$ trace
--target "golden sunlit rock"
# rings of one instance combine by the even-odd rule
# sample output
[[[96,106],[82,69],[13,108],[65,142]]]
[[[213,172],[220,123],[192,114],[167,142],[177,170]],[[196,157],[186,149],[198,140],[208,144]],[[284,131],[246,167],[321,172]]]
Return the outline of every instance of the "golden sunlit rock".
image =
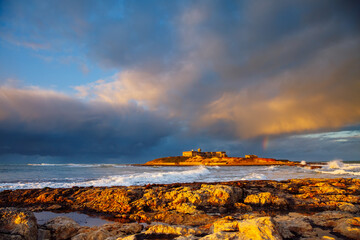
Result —
[[[47,211],[56,209],[58,211],[77,211],[90,214],[100,215],[123,222],[111,225],[105,225],[101,227],[81,227],[71,219],[61,218],[54,219],[41,226],[38,235],[45,236],[51,235],[55,239],[65,239],[72,237],[77,240],[88,239],[99,239],[113,237],[121,239],[135,234],[132,238],[156,238],[160,236],[164,239],[171,239],[182,236],[191,239],[290,239],[296,237],[307,238],[332,239],[332,232],[345,237],[356,239],[358,232],[360,197],[358,193],[360,179],[294,179],[279,182],[267,180],[253,181],[241,181],[217,183],[197,183],[119,187],[76,187],[72,188],[17,190],[0,192],[0,207],[18,206],[37,211]],[[2,222],[2,230],[10,224],[12,229],[27,229],[32,226],[26,211],[14,210],[10,223]],[[4,214],[8,214],[8,208],[3,208]]]

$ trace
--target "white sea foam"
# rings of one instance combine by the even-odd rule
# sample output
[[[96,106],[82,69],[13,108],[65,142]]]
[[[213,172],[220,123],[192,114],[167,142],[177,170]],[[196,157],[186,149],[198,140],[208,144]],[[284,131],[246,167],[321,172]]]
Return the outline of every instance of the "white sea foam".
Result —
[[[344,165],[341,159],[338,159],[331,161],[327,164],[328,168],[333,169],[341,169]]]
[[[220,169],[220,167],[218,166],[207,166],[207,168],[212,169]]]
[[[46,166],[51,167],[55,166],[62,167],[116,167],[114,168],[121,167],[125,167],[128,165],[122,164],[76,164],[72,163],[64,164],[55,164],[45,163],[41,163],[39,164],[28,164],[26,165],[33,166]]]
[[[200,167],[193,169],[182,171],[159,172],[155,173],[150,173],[150,172],[138,174],[133,174],[125,176],[112,176],[82,183],[81,185],[102,186],[109,186],[118,185],[127,186],[134,185],[157,184],[164,184],[180,182],[193,182],[199,179],[201,176],[209,174],[211,172],[205,167],[200,165]]]
[[[279,168],[276,166],[270,166],[266,168],[266,170],[271,171],[275,171]]]
[[[240,179],[243,180],[265,180],[267,179],[266,175],[258,173],[252,173]]]
[[[321,169],[314,170],[316,171],[316,172],[324,174],[338,175],[351,176],[360,176],[360,164],[347,164],[342,162],[342,160],[338,159],[328,162],[328,164]]]
[[[0,190],[11,189],[39,188],[49,187],[54,188],[67,188],[75,186],[128,186],[135,185],[158,184],[162,184],[194,182],[198,180],[202,177],[207,175],[211,172],[205,167],[200,165],[200,167],[188,169],[184,171],[173,171],[151,172],[138,173],[123,175],[119,175],[109,176],[92,180],[84,181],[76,181],[76,179],[67,179],[71,182],[54,182],[50,181],[38,182],[28,182],[6,183],[0,183]]]
[[[341,175],[353,175],[360,176],[360,172],[354,172],[348,171],[341,169],[337,169],[339,170],[331,171],[318,171],[318,172],[326,174]]]
[[[170,166],[162,167],[141,166],[113,164],[51,164],[47,163],[32,165],[2,165],[1,169],[5,169],[0,176],[0,191],[8,189],[41,188],[47,187],[56,188],[66,188],[76,186],[124,186],[135,185],[158,184],[180,183],[189,182],[215,182],[245,180],[284,180],[294,178],[332,178],[343,177],[360,178],[360,163],[344,163],[338,160],[330,162],[326,165],[322,165],[322,169],[307,169],[302,167],[280,166],[245,166],[223,167],[219,166],[177,167]]]

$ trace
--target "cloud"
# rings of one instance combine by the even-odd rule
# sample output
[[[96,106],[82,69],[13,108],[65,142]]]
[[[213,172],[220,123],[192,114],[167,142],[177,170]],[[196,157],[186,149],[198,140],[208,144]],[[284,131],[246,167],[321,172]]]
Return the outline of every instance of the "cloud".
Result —
[[[35,1],[31,4],[7,2],[6,9],[0,20],[8,24],[1,25],[1,31],[21,42],[45,44],[55,51],[80,54],[80,65],[86,73],[89,59],[104,68],[116,69],[116,75],[90,83],[76,86],[79,99],[58,93],[44,90],[5,89],[6,95],[11,93],[10,102],[1,103],[0,116],[5,116],[1,126],[11,126],[12,130],[24,128],[31,138],[38,133],[52,138],[56,135],[46,133],[59,132],[65,136],[59,143],[65,141],[67,137],[96,147],[95,140],[89,142],[85,139],[98,139],[102,131],[108,133],[112,142],[122,142],[111,150],[105,143],[98,152],[122,152],[135,148],[137,141],[143,137],[136,129],[148,126],[151,131],[143,144],[151,148],[160,148],[159,141],[166,139],[174,144],[184,144],[186,139],[196,139],[214,147],[226,142],[237,147],[243,143],[243,149],[260,143],[263,137],[269,136],[276,137],[297,134],[335,130],[360,123],[359,74],[360,27],[359,4],[354,1],[271,1],[213,1],[108,1],[104,2],[94,1]],[[54,111],[57,102],[62,110]],[[245,146],[242,139],[252,143]],[[82,151],[86,151],[84,146],[77,146]],[[33,135],[30,129],[39,129]],[[16,120],[13,126],[8,119]],[[176,130],[178,141],[173,139]],[[18,103],[14,111],[13,102]],[[45,99],[48,105],[38,99]],[[41,116],[32,120],[32,116]]]
[[[209,131],[221,131],[222,125],[228,125],[231,132],[240,137],[252,137],[262,135],[272,135],[310,131],[319,131],[330,128],[334,129],[358,124],[360,120],[360,98],[358,94],[360,86],[357,80],[360,76],[359,67],[359,56],[355,53],[360,50],[359,39],[355,38],[330,47],[319,52],[312,60],[292,71],[285,71],[267,80],[269,83],[262,83],[238,92],[226,92],[217,100],[209,104],[204,110],[199,125],[208,126]]]
[[[162,60],[154,54],[150,54],[154,59],[150,65],[143,58],[138,65],[130,65],[111,80],[77,87],[84,94],[108,102],[124,104],[135,102],[154,111],[163,111],[170,116],[186,123],[186,127],[193,135],[204,134],[217,138],[242,139],[270,135],[278,135],[328,129],[335,129],[358,124],[360,120],[359,106],[360,100],[357,93],[360,89],[357,79],[359,79],[359,62],[360,36],[352,24],[353,18],[337,12],[336,5],[313,4],[309,2],[301,7],[297,2],[265,3],[260,4],[250,3],[239,4],[235,1],[229,4],[213,1],[210,5],[200,1],[193,5],[189,5],[175,18],[173,23],[177,30],[177,47],[181,49],[172,65],[153,64]],[[124,60],[114,59],[111,54],[109,60],[119,64]],[[322,16],[315,15],[323,10]]]
[[[84,154],[118,156],[127,156],[136,155],[155,145],[163,138],[172,133],[174,122],[154,113],[149,112],[135,105],[120,106],[96,102],[84,102],[57,92],[40,89],[25,89],[0,87],[0,154],[15,153],[30,155],[34,154],[47,155],[69,155]]]

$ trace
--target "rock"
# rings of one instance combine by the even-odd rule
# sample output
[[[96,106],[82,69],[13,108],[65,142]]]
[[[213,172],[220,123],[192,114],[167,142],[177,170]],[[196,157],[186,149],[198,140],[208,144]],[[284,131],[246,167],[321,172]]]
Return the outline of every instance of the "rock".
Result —
[[[188,187],[180,187],[167,192],[166,192],[164,196],[166,200],[170,201],[170,206],[175,206],[174,208],[180,204],[181,205],[185,203],[192,203],[186,206],[206,206],[208,205],[221,206],[233,204],[242,198],[242,190],[236,187],[217,184],[219,185],[202,184],[199,189],[192,189]]]
[[[280,235],[276,226],[271,217],[259,217],[257,218],[249,219],[240,221],[236,220],[223,219],[219,221],[215,222],[212,228],[213,234],[208,235],[201,239],[255,239],[282,239],[281,235]]]
[[[335,195],[341,195],[345,193],[346,192],[345,190],[335,186],[328,182],[316,182],[318,183],[308,185],[306,186],[302,186],[299,190],[300,193],[311,193],[316,194]]]
[[[62,206],[58,204],[54,204],[48,207],[47,208],[48,211],[57,210],[58,210],[62,208]]]
[[[0,240],[24,240],[24,238],[20,235],[14,235],[2,233],[0,233]]]
[[[185,225],[194,226],[205,225],[211,223],[216,219],[214,218],[216,217],[205,214],[185,214],[172,211],[167,211],[169,212],[161,212],[149,217],[153,221],[157,222],[161,222],[173,225]]]
[[[12,208],[0,208],[0,239],[18,239],[33,240],[37,240],[37,222],[35,217],[33,213],[22,209]]]
[[[301,226],[292,226],[293,216],[283,220],[284,224],[282,228],[289,237],[292,233],[296,238],[308,236],[306,232],[311,222],[313,228],[333,228],[338,220],[358,216],[360,203],[360,179],[338,178],[340,179],[297,179],[281,181],[264,180],[254,181],[238,181],[213,184],[192,183],[127,187],[82,187],[51,189],[53,188],[33,189],[6,190],[0,192],[0,206],[6,207],[11,206],[28,207],[34,210],[60,209],[64,211],[79,211],[85,213],[90,211],[120,219],[124,222],[158,222],[175,225],[193,226],[208,230],[213,223],[223,216],[232,216],[238,218],[229,222],[242,221],[244,213],[257,213],[257,217],[273,215],[280,213],[285,215],[289,212],[305,212],[311,215],[300,219]],[[80,228],[76,235],[102,229],[110,233],[111,237],[122,237],[126,234],[130,235],[135,233],[127,233],[117,230],[115,226],[106,228],[101,227],[93,228]]]
[[[341,211],[353,213],[355,213],[359,211],[358,207],[357,207],[350,203],[342,203],[338,204],[338,209]]]
[[[234,206],[236,208],[241,212],[246,213],[244,212],[249,212],[253,211],[252,207],[249,205],[247,205],[243,203],[235,203]]]
[[[244,202],[246,204],[263,206],[261,205],[270,205],[273,207],[280,207],[280,206],[284,207],[288,205],[288,203],[286,199],[278,197],[269,192],[260,192],[262,193],[248,195],[245,199]]]
[[[112,236],[110,234],[109,232],[105,230],[100,228],[101,229],[94,230],[96,231],[91,231],[87,233],[82,233],[78,234],[71,238],[71,240],[104,240]]]
[[[278,223],[280,234],[285,238],[292,238],[298,235],[305,237],[312,237],[316,236],[316,234],[313,230],[313,228],[309,222],[309,220],[306,216],[296,213],[291,213],[288,215],[278,216],[274,217],[274,221]]]
[[[165,234],[184,235],[190,235],[199,234],[203,233],[199,230],[198,229],[184,226],[163,224],[157,224],[152,226],[144,233],[149,234],[155,234],[153,233],[160,234]]]
[[[337,221],[341,219],[354,217],[351,215],[353,214],[335,211],[324,211],[326,212],[317,213],[309,217],[314,223],[315,224],[322,227],[334,227]]]
[[[335,224],[334,231],[339,233],[344,236],[353,239],[360,239],[360,217],[355,217],[351,218],[343,219],[337,221]]]
[[[195,206],[190,203],[191,204],[187,203],[184,203],[180,204],[175,207],[176,211],[182,213],[194,214],[203,213],[195,208],[197,207]]]
[[[52,237],[56,239],[57,240],[63,240],[68,239],[76,235],[79,229],[80,229],[80,225],[72,219],[67,217],[64,217],[60,216],[62,217],[57,217],[50,220],[45,224],[45,227],[51,231],[52,235]]]
[[[213,223],[213,224],[211,227],[211,232],[215,233],[218,232],[222,231],[227,232],[233,232],[238,231],[238,225],[240,221],[236,221],[234,218],[230,217],[226,217],[224,218],[219,220]]]
[[[117,238],[132,234],[139,233],[143,228],[143,226],[139,224],[135,223],[124,224],[120,223],[115,223],[111,224],[105,224],[101,226],[92,227],[92,228],[87,227],[83,227],[79,229],[77,234],[73,237],[72,236],[72,240],[85,240],[108,239],[106,240],[113,239],[117,239]]]
[[[115,240],[137,240],[137,239],[136,235],[129,235],[131,236],[121,237],[120,237]]]
[[[197,240],[201,238],[199,237],[197,237],[193,235],[189,235],[187,236],[180,236],[174,239],[175,240]]]
[[[40,229],[38,229],[38,240],[50,240],[51,238],[51,234],[50,230]]]
[[[121,231],[123,234],[128,235],[138,233],[142,231],[143,227],[143,225],[135,223],[130,223],[126,224],[122,224],[122,225],[119,229],[118,227],[118,231]]]

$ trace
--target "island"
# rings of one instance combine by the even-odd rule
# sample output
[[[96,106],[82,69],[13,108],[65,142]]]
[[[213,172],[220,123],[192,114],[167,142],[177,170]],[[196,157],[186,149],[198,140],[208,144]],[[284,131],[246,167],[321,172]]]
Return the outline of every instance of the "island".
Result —
[[[209,152],[203,152],[200,148],[196,151],[192,150],[183,152],[182,156],[178,156],[159,158],[150,161],[145,163],[144,165],[157,166],[194,166],[198,165],[215,166],[253,166],[276,165],[284,165],[293,166],[300,165],[300,163],[287,160],[277,160],[273,158],[262,158],[255,155],[245,155],[245,157],[228,157],[225,151]]]

